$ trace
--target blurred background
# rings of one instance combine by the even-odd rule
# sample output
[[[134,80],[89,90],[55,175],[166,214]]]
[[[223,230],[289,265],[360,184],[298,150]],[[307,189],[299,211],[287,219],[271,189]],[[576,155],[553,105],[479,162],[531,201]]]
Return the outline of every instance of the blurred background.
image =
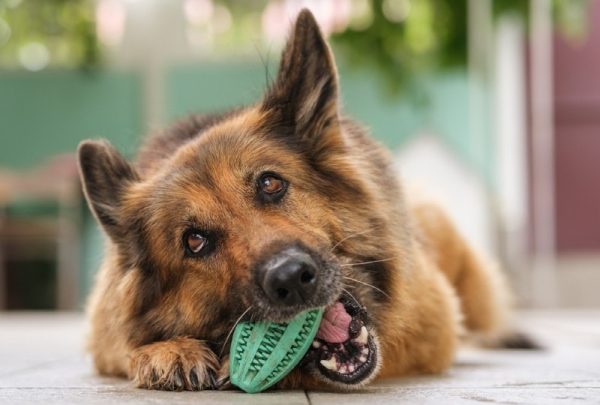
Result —
[[[57,310],[82,308],[103,253],[103,237],[82,199],[74,152],[81,139],[106,137],[130,157],[145,134],[191,112],[207,112],[257,100],[276,71],[277,60],[293,18],[303,6],[311,9],[331,42],[338,62],[344,110],[371,128],[373,135],[392,150],[401,176],[444,204],[468,239],[486,253],[499,258],[507,270],[522,308],[600,307],[600,5],[598,0],[27,0],[0,0],[0,310]]]

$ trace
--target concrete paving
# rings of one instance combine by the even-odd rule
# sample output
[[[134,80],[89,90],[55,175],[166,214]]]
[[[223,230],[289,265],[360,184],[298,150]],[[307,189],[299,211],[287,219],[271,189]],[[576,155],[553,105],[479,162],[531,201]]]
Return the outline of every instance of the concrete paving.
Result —
[[[546,350],[537,352],[503,351],[488,351],[470,348],[461,350],[454,366],[443,375],[415,377],[384,381],[357,392],[340,394],[327,392],[273,392],[251,395],[238,392],[164,392],[135,389],[125,380],[97,376],[93,371],[89,357],[84,354],[85,320],[81,314],[55,313],[0,313],[0,404],[41,403],[47,404],[62,403],[86,404],[107,403],[155,403],[262,404],[350,404],[417,403],[421,404],[488,403],[520,404],[587,403],[600,404],[600,312],[529,312],[520,314],[519,319],[521,326],[546,346]]]

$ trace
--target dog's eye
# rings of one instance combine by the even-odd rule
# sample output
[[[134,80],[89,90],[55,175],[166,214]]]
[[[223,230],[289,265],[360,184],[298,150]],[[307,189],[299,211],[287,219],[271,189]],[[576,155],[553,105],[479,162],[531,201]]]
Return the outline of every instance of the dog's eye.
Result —
[[[278,175],[274,173],[263,173],[258,180],[258,187],[262,197],[263,201],[268,202],[275,202],[279,200],[284,195],[287,188],[287,182]]]
[[[261,190],[268,194],[274,194],[279,192],[284,189],[285,185],[282,179],[271,174],[268,174],[261,176],[260,181]]]
[[[201,232],[197,230],[188,230],[184,236],[184,240],[188,253],[192,255],[198,255],[205,251],[208,245],[208,238]]]

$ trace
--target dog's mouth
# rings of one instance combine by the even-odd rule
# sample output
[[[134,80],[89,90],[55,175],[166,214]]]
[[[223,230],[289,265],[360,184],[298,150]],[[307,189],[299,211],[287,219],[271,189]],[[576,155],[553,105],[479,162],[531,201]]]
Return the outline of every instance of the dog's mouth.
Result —
[[[350,298],[344,295],[339,300],[326,309],[317,334],[305,358],[305,364],[312,364],[320,376],[334,383],[349,385],[361,384],[367,382],[374,374],[378,364],[376,338],[369,329],[366,309]]]

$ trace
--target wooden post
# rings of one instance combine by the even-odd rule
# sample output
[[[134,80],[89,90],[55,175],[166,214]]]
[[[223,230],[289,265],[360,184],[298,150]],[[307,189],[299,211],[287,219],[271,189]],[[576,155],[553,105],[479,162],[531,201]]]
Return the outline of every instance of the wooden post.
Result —
[[[556,300],[555,205],[554,178],[555,174],[554,156],[553,99],[553,36],[551,0],[530,0],[531,26],[530,43],[531,75],[531,107],[532,167],[533,239],[534,254],[531,279],[532,303],[538,307],[549,307],[557,304]]]

